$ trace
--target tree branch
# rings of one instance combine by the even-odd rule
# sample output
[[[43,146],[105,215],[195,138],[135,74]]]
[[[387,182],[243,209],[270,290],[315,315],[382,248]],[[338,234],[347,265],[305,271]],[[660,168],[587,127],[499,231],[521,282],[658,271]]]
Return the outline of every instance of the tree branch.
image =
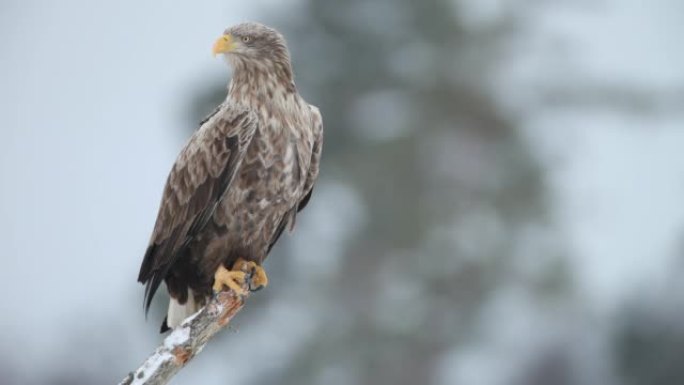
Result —
[[[237,313],[243,308],[245,296],[241,298],[232,291],[221,292],[209,301],[209,303],[194,315],[185,320],[182,324],[173,330],[164,340],[162,345],[158,347],[138,369],[131,373],[118,385],[158,385],[165,384],[196,355],[200,352],[209,340],[219,331],[224,328]]]

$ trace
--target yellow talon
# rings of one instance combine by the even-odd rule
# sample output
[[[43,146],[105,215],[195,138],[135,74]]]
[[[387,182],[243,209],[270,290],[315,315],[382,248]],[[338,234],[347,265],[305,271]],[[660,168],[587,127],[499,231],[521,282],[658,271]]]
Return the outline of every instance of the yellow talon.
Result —
[[[256,267],[250,283],[250,288],[254,287],[253,291],[260,290],[268,285],[268,278],[265,271],[262,267],[257,265]]]
[[[234,263],[233,267],[233,271],[241,271],[245,273],[250,275],[249,282],[249,286],[251,291],[256,291],[262,289],[268,285],[268,278],[266,273],[263,267],[252,261],[247,261],[241,258]]]
[[[224,286],[226,286],[232,290],[238,295],[244,295],[248,292],[242,288],[248,275],[244,272],[238,270],[228,271],[222,264],[217,270],[215,274],[214,281],[213,290],[217,293],[223,290]]]

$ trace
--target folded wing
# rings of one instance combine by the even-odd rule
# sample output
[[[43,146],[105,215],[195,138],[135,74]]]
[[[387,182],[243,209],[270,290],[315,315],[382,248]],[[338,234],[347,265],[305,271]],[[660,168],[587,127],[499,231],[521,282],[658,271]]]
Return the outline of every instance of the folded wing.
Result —
[[[196,131],[178,157],[170,173],[165,186],[154,230],[140,269],[138,281],[146,285],[144,305],[147,312],[153,296],[171,267],[183,254],[187,245],[204,227],[212,216],[222,197],[229,188],[257,127],[257,115],[245,108],[225,106],[215,114]]]

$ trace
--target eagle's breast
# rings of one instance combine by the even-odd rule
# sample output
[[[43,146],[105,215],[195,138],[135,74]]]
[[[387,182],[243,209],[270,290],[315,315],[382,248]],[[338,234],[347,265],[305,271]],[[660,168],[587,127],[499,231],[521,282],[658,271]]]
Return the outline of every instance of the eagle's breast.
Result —
[[[258,112],[259,120],[253,140],[248,147],[243,161],[231,186],[215,214],[215,223],[226,227],[226,231],[222,241],[227,249],[249,250],[259,260],[263,259],[280,222],[287,212],[297,205],[303,194],[304,183],[311,156],[312,136],[307,109],[302,108],[299,99],[294,96],[292,99],[260,106]]]

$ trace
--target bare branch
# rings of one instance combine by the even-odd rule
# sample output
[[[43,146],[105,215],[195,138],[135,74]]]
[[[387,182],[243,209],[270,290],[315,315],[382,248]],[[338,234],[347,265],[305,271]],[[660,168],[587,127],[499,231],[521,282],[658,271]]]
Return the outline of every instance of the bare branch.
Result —
[[[161,346],[136,370],[130,373],[119,385],[158,385],[165,384],[188,362],[203,349],[206,344],[214,335],[228,324],[232,318],[242,309],[246,296],[240,297],[232,291],[218,293],[205,307],[194,315],[185,320],[182,324],[173,330],[164,340]]]

